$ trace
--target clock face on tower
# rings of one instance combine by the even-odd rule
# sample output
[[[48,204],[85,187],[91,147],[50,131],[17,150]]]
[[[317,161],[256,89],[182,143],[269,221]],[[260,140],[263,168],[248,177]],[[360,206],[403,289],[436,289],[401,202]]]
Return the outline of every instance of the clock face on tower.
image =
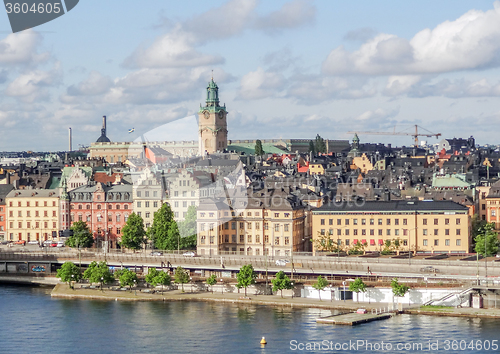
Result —
[[[207,120],[208,119],[210,114],[208,113],[210,112],[206,111],[204,112],[204,116]]]
[[[224,112],[223,111],[219,111],[218,115],[219,113],[219,117],[221,120],[224,116]]]

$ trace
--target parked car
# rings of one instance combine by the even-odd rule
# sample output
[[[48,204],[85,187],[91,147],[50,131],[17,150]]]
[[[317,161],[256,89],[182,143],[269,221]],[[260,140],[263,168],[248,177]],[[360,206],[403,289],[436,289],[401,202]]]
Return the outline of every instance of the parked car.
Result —
[[[421,267],[420,272],[429,273],[440,273],[440,270],[436,268],[435,268],[432,266],[427,266],[422,268]]]
[[[52,240],[47,240],[43,242],[43,246],[46,247],[50,247],[53,242]]]
[[[5,241],[1,241],[2,246],[3,245],[6,245],[11,243],[11,241],[7,240],[3,240]]]
[[[188,257],[195,257],[196,255],[196,253],[192,251],[188,251],[188,252],[183,253],[183,256]]]
[[[15,241],[14,244],[19,245],[25,245],[26,243],[26,241],[24,240],[17,240],[19,241]]]
[[[28,241],[28,244],[35,245],[39,245],[39,241],[35,240],[30,240],[32,241]]]
[[[163,252],[155,251],[154,251],[150,253],[150,256],[162,256],[163,254]]]
[[[50,245],[50,247],[57,247],[58,243],[56,241],[52,241]]]
[[[290,264],[290,261],[286,259],[277,259],[279,260],[275,260],[277,261],[275,262],[277,266],[286,266],[289,262]]]
[[[57,244],[56,248],[57,247],[64,247],[65,246],[65,242],[63,241],[58,241]]]

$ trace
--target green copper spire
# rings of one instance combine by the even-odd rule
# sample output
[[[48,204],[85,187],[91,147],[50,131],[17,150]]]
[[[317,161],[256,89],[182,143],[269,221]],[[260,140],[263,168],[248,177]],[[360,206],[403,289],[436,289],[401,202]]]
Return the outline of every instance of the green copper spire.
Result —
[[[210,83],[209,81],[207,88],[206,104],[203,108],[200,104],[200,112],[205,111],[205,110],[218,113],[221,109],[222,110],[226,111],[225,106],[220,106],[219,102],[218,89],[219,89],[212,76]]]

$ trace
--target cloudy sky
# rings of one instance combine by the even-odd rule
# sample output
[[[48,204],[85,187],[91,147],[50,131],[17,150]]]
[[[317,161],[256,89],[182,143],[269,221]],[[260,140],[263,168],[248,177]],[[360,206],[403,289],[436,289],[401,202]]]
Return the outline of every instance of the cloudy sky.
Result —
[[[67,149],[67,130],[72,127],[75,147],[89,144],[99,138],[102,115],[108,115],[108,135],[112,141],[130,141],[164,125],[196,114],[212,72],[219,86],[221,101],[228,106],[229,139],[276,138],[313,138],[318,133],[328,139],[351,139],[350,131],[410,131],[414,123],[449,138],[474,136],[480,144],[500,142],[500,2],[476,0],[406,1],[257,0],[111,1],[84,0],[64,16],[33,29],[12,35],[6,12],[0,13],[0,150],[37,150],[54,151]],[[410,145],[412,137],[361,135],[361,141]],[[186,130],[177,122],[171,125],[182,139],[196,139],[196,126]],[[436,138],[424,138],[433,144]]]

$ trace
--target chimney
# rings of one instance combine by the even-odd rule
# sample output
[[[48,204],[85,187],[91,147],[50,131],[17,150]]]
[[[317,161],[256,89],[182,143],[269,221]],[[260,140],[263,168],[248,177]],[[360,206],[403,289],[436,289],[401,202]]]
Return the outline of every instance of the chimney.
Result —
[[[69,152],[73,151],[72,150],[72,130],[70,126],[69,128]]]

